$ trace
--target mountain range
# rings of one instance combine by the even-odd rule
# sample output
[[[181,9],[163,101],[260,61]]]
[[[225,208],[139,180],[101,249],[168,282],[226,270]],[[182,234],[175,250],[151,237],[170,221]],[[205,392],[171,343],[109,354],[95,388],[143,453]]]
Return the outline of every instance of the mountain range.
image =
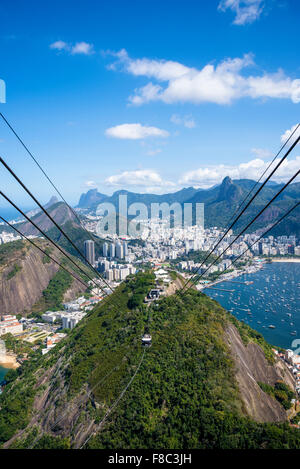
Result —
[[[225,227],[232,216],[243,201],[251,189],[255,186],[256,182],[249,179],[233,180],[229,177],[225,177],[221,184],[205,190],[189,187],[173,193],[159,194],[144,194],[120,190],[115,192],[110,196],[100,193],[94,188],[81,196],[77,207],[85,211],[94,213],[100,203],[113,203],[117,209],[120,195],[127,195],[128,206],[133,203],[144,203],[150,209],[152,203],[166,203],[171,204],[177,202],[181,204],[192,203],[194,208],[196,203],[205,203],[205,227]],[[275,221],[300,198],[300,183],[295,183],[290,185],[262,215],[254,224],[251,231],[267,227]],[[269,182],[261,191],[235,226],[235,230],[243,226],[262,209],[265,204],[285,185]],[[277,227],[272,234],[295,234],[298,238],[300,235],[300,212],[299,207]],[[262,185],[258,184],[256,190]]]

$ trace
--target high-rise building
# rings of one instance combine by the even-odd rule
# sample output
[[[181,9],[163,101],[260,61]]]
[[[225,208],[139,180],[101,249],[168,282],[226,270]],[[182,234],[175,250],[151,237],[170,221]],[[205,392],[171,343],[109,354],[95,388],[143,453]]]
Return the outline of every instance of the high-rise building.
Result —
[[[124,256],[123,250],[123,246],[119,241],[116,245],[116,257],[120,259],[122,259]]]
[[[123,253],[125,257],[128,256],[128,246],[126,241],[124,241],[123,244]]]
[[[90,240],[86,240],[84,243],[84,254],[89,263],[93,265],[95,264],[95,246],[94,241]]]
[[[109,252],[109,256],[110,258],[114,258],[115,256],[115,244],[111,243],[110,246]]]
[[[105,242],[103,245],[103,257],[108,257],[108,243]]]

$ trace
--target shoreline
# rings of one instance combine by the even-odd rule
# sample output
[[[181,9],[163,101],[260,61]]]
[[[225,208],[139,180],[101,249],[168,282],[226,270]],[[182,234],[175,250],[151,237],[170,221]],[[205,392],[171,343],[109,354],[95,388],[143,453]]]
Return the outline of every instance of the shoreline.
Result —
[[[227,278],[222,278],[217,279],[211,283],[209,284],[199,284],[197,285],[203,287],[201,288],[196,288],[201,291],[205,289],[223,282],[229,281],[242,275],[247,274],[253,274],[257,272],[263,268],[263,265],[266,263],[263,263],[256,266],[252,266],[253,268],[254,269],[250,271],[244,270],[236,272],[235,275],[231,276]]]
[[[17,361],[16,356],[14,355],[7,354],[5,355],[0,355],[0,365],[2,368],[9,369],[17,369],[20,365]]]
[[[271,258],[271,263],[274,262],[280,262],[285,263],[283,262],[296,263],[300,263],[300,258]]]

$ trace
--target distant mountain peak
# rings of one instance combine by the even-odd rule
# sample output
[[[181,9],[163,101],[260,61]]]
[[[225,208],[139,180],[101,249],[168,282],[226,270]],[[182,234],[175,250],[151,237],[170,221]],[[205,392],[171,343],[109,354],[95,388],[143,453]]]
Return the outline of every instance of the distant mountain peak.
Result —
[[[242,193],[242,189],[232,181],[232,179],[228,176],[226,176],[223,180],[220,186],[218,198],[219,202],[224,200],[230,203],[236,202]]]
[[[59,202],[58,198],[56,196],[52,196],[48,202],[48,203],[44,205],[44,208],[48,208],[55,204]]]
[[[78,205],[79,208],[88,208],[94,205],[96,205],[100,203],[108,197],[105,194],[99,193],[97,188],[93,188],[95,189],[90,189],[87,193],[83,193],[80,198]]]

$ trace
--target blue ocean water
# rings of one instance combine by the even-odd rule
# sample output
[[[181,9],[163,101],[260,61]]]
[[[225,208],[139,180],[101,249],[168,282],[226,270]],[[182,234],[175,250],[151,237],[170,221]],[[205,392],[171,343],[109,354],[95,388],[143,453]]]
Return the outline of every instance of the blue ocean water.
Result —
[[[0,366],[0,384],[3,380],[5,375],[9,370]]]
[[[263,269],[253,274],[247,274],[233,279],[237,282],[250,281],[254,283],[249,285],[227,282],[221,282],[214,287],[235,290],[232,292],[225,292],[208,289],[204,290],[204,293],[219,302],[222,306],[233,314],[238,319],[243,321],[248,324],[254,329],[260,332],[269,343],[276,346],[294,349],[299,347],[300,342],[300,263],[278,263],[264,264]],[[292,343],[298,339],[299,344]],[[271,328],[268,326],[276,326]]]
[[[11,207],[4,207],[0,206],[0,215],[2,216],[9,221],[15,219],[21,219],[22,217],[19,212],[15,209]],[[22,207],[22,211],[23,210],[26,212],[32,210],[32,206],[31,208],[26,207]]]

